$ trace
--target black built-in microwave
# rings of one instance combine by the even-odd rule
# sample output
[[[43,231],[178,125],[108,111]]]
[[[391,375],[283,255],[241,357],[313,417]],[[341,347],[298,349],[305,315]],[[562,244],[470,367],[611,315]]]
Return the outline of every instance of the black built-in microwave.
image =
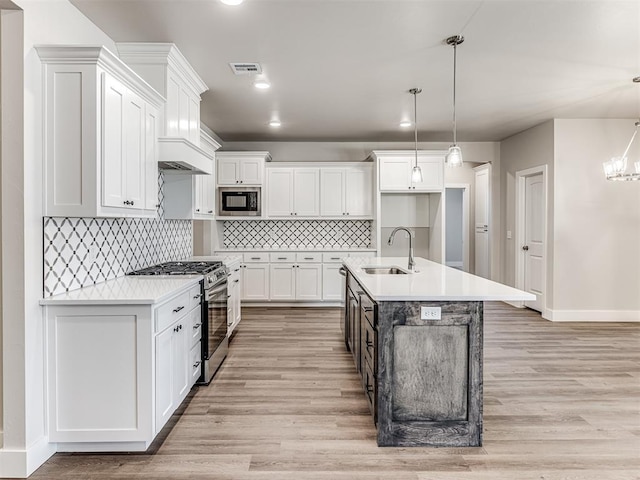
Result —
[[[218,192],[218,216],[261,216],[261,187],[219,187]]]

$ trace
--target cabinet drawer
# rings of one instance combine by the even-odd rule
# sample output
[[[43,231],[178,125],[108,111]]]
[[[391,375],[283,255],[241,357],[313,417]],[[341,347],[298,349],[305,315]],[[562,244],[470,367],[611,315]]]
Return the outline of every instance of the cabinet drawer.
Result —
[[[184,316],[189,312],[190,299],[189,295],[191,291],[186,291],[173,298],[156,308],[155,313],[155,331],[160,332],[173,323]]]
[[[199,283],[193,287],[189,291],[189,310],[190,310],[200,305],[202,299],[202,295],[201,284]]]
[[[303,263],[311,263],[309,262],[320,263],[322,260],[322,255],[323,254],[314,252],[304,253],[301,252],[296,254],[296,262]]]
[[[292,263],[296,261],[296,254],[292,252],[281,252],[277,253],[271,253],[270,256],[270,260],[272,263],[285,262]]]
[[[190,346],[199,345],[201,339],[202,333],[202,315],[200,307],[195,307],[190,313],[190,325],[191,327],[189,331],[191,336],[190,342]]]
[[[364,363],[368,364],[368,366],[374,374],[377,374],[377,332],[369,322],[365,320],[362,320],[362,352],[364,359]]]
[[[202,366],[202,360],[201,347],[199,342],[198,344],[192,347],[190,351],[189,358],[190,385],[193,385],[197,381],[201,374]]]
[[[244,253],[243,258],[244,263],[260,262],[265,263],[269,262],[269,253],[265,252],[254,252],[252,253]]]
[[[332,252],[330,253],[326,252],[322,254],[322,261],[325,263],[342,263],[343,259],[349,256],[348,252]]]

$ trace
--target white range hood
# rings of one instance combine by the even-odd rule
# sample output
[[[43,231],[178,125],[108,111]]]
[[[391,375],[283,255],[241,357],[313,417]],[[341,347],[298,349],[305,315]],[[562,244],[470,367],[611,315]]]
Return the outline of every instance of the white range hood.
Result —
[[[158,166],[160,170],[168,170],[172,173],[194,174],[213,174],[213,157],[207,153],[202,149],[186,139],[178,137],[160,137],[158,140]]]
[[[213,174],[213,157],[200,148],[200,95],[209,88],[174,44],[170,43],[116,43],[120,58],[167,99],[160,116],[162,120],[158,141],[158,167],[162,170],[185,174]]]

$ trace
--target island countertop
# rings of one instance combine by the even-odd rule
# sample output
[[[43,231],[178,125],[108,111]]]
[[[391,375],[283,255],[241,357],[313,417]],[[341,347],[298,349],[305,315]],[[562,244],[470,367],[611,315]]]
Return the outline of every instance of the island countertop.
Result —
[[[349,270],[371,298],[376,301],[517,301],[535,300],[535,295],[492,281],[418,257],[415,259],[416,263],[415,271],[407,274],[367,274],[362,267],[371,266],[397,267],[407,272],[408,257],[380,257],[366,258],[350,257],[343,260],[343,264]]]

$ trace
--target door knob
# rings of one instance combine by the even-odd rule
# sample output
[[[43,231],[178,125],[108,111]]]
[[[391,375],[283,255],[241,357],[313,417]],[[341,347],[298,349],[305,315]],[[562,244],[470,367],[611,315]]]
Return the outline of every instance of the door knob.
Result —
[[[522,249],[523,251],[527,251],[529,250],[529,246],[527,245],[523,246]]]

